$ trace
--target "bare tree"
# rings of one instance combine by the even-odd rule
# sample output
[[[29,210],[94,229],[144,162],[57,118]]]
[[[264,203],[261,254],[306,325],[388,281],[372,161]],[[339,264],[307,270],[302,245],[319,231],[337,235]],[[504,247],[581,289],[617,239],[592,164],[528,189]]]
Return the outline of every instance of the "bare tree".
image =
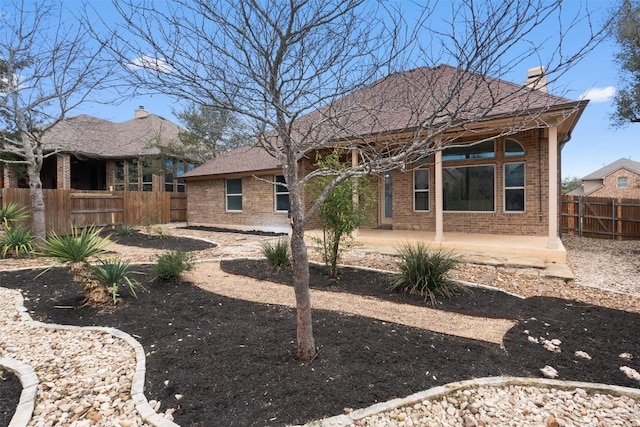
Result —
[[[355,176],[405,167],[413,161],[457,143],[461,135],[473,133],[478,122],[504,115],[501,126],[490,129],[491,138],[545,125],[543,113],[554,108],[558,98],[530,88],[505,83],[491,78],[506,76],[529,57],[546,66],[546,75],[532,79],[532,86],[546,79],[549,84],[589,51],[602,35],[591,28],[587,14],[578,14],[571,20],[552,21],[563,13],[560,2],[525,0],[506,2],[453,1],[449,21],[437,21],[429,2],[414,4],[352,0],[254,0],[175,1],[159,10],[154,2],[114,2],[123,20],[113,35],[111,46],[134,85],[143,90],[174,95],[200,104],[221,107],[237,113],[256,125],[258,138],[254,142],[281,162],[291,203],[293,271],[297,310],[297,356],[306,362],[316,356],[316,348],[312,331],[308,260],[304,237],[305,228],[335,185]],[[303,172],[299,164],[317,150],[336,147],[357,154],[358,164],[342,171],[326,167]],[[317,199],[305,206],[303,188],[316,176],[334,177]],[[566,52],[562,39],[568,32],[586,30],[582,45],[572,52]],[[549,58],[545,63],[537,46],[544,46]],[[536,33],[541,25],[547,25],[546,37]],[[407,72],[398,72],[417,65],[426,66]],[[436,66],[442,61],[453,66]],[[559,22],[570,22],[565,28]]]
[[[3,123],[0,127],[3,154],[0,161],[26,166],[30,192],[34,234],[41,238],[45,237],[44,199],[40,174],[44,159],[55,154],[55,150],[48,150],[42,142],[42,136],[53,126],[65,118],[67,113],[86,100],[92,91],[110,75],[105,68],[106,63],[97,61],[102,48],[86,37],[87,32],[78,21],[67,15],[63,17],[63,12],[57,2],[44,0],[34,2],[16,1],[0,13],[0,59],[2,63],[0,70],[0,119]]]

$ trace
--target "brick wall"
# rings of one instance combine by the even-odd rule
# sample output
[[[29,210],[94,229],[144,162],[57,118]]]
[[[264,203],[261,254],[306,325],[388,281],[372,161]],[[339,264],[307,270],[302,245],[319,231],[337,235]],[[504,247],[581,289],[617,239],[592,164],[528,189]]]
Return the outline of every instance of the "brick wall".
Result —
[[[71,169],[70,154],[56,154],[55,158],[56,160],[56,189],[71,189]]]
[[[495,144],[496,156],[492,159],[477,159],[458,161],[445,161],[443,167],[479,165],[495,165],[495,212],[443,212],[444,232],[457,232],[526,235],[546,235],[548,231],[548,143],[541,131],[533,130],[518,134],[510,138],[519,142],[525,148],[525,156],[504,157],[504,138],[497,139]],[[435,169],[432,156],[431,161],[420,166],[429,168],[430,184],[429,205],[431,209],[427,212],[414,212],[413,207],[413,171],[393,171],[393,228],[401,230],[416,230],[435,231]],[[525,162],[525,212],[504,212],[504,163]]]
[[[603,183],[603,187],[587,195],[590,197],[626,198],[635,199],[640,199],[640,174],[635,173],[623,168],[605,177]],[[618,188],[617,186],[619,177],[627,177],[627,188]]]
[[[187,217],[189,224],[196,225],[225,226],[239,226],[245,228],[254,228],[258,229],[288,231],[290,227],[287,212],[275,212],[275,196],[273,184],[251,177],[242,177],[242,212],[226,211],[225,179],[197,180],[190,180],[187,185],[188,202]],[[262,177],[268,180],[274,180],[274,174]]]

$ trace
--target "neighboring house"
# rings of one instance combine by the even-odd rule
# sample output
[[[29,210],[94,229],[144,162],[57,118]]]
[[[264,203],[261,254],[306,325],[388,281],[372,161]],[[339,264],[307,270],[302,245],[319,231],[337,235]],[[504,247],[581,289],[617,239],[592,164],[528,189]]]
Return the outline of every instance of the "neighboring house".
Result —
[[[148,113],[142,106],[134,112],[134,118],[121,123],[117,123],[85,115],[76,116],[65,120],[52,127],[42,138],[47,153],[56,153],[45,158],[41,172],[41,179],[44,189],[107,190],[152,191],[184,191],[184,182],[176,178],[193,166],[181,160],[163,160],[156,157],[161,151],[153,146],[154,142],[176,140],[181,129],[175,124],[157,115]],[[12,173],[10,168],[5,168],[2,183],[4,188],[26,186],[25,182]],[[172,169],[172,173],[165,173],[165,169]]]
[[[581,187],[568,193],[568,195],[590,197],[623,198],[636,199],[640,199],[640,162],[634,161],[626,158],[622,158],[597,170],[582,178],[583,183]]]
[[[547,237],[550,250],[561,247],[558,231],[558,203],[560,183],[560,150],[567,141],[588,101],[573,101],[548,94],[545,90],[538,90],[495,79],[485,79],[490,84],[499,87],[503,85],[522,92],[530,109],[523,109],[523,100],[515,100],[511,107],[503,105],[457,141],[456,146],[430,155],[413,164],[374,177],[377,181],[376,227],[397,230],[416,230],[435,232],[435,242],[441,242],[446,232],[542,236]],[[185,174],[188,185],[188,224],[272,230],[289,230],[287,189],[283,185],[282,166],[262,149],[243,147],[227,153]],[[411,116],[411,111],[396,102],[390,113],[375,116],[375,123],[364,123],[363,127],[380,135],[404,132],[410,134],[411,129],[404,125]],[[420,87],[427,81],[437,81],[433,74],[445,75],[462,71],[448,66],[422,68],[390,76],[385,81],[391,86]],[[500,136],[481,143],[473,135],[490,136],[505,123],[523,123],[532,111],[540,119],[507,137]],[[370,99],[376,96],[373,85],[348,96]],[[313,155],[303,160],[300,169],[307,172],[313,167]],[[311,196],[306,194],[304,202],[309,204]],[[309,225],[316,228],[317,222]]]

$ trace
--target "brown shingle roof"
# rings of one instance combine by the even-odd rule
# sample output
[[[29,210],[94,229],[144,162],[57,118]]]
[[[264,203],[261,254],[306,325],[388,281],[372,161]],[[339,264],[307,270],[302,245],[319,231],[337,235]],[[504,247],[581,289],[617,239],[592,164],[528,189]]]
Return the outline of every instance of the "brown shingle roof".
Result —
[[[260,171],[277,169],[281,169],[282,165],[273,157],[263,149],[257,147],[243,146],[227,152],[216,158],[211,160],[187,173],[180,177],[186,178],[200,176],[227,174],[239,173],[249,171]]]
[[[493,119],[526,116],[532,112],[567,109],[584,108],[585,101],[578,102],[512,83],[497,79],[466,72],[447,65],[441,65],[434,68],[424,67],[390,75],[298,119],[295,123],[294,139],[304,134],[313,135],[317,141],[328,142],[360,136],[397,133],[414,129],[426,121],[433,126],[453,127],[466,123],[476,123]],[[189,177],[254,171],[281,167],[276,160],[259,147],[251,151],[245,147],[244,151],[236,151],[207,163],[185,175]]]
[[[620,169],[624,168],[630,171],[640,174],[640,162],[635,161],[625,158],[621,158],[610,164],[605,166],[604,167],[593,172],[582,178],[582,180],[599,180],[604,178]]]
[[[159,150],[149,146],[155,139],[160,138],[164,141],[176,139],[180,130],[177,125],[159,116],[149,113],[146,117],[136,118],[120,123],[116,123],[86,115],[81,115],[67,119],[57,124],[44,134],[42,138],[46,150],[73,153],[81,157],[98,158],[127,158],[150,154],[157,154]]]

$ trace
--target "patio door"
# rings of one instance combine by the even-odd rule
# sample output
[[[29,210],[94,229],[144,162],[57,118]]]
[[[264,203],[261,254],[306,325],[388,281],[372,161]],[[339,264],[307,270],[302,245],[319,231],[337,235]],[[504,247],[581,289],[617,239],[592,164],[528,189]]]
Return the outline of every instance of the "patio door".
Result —
[[[393,172],[389,171],[384,173],[381,184],[381,188],[380,195],[381,198],[380,203],[380,225],[392,225],[393,221],[392,219],[393,215],[393,202],[392,179],[392,173]]]

